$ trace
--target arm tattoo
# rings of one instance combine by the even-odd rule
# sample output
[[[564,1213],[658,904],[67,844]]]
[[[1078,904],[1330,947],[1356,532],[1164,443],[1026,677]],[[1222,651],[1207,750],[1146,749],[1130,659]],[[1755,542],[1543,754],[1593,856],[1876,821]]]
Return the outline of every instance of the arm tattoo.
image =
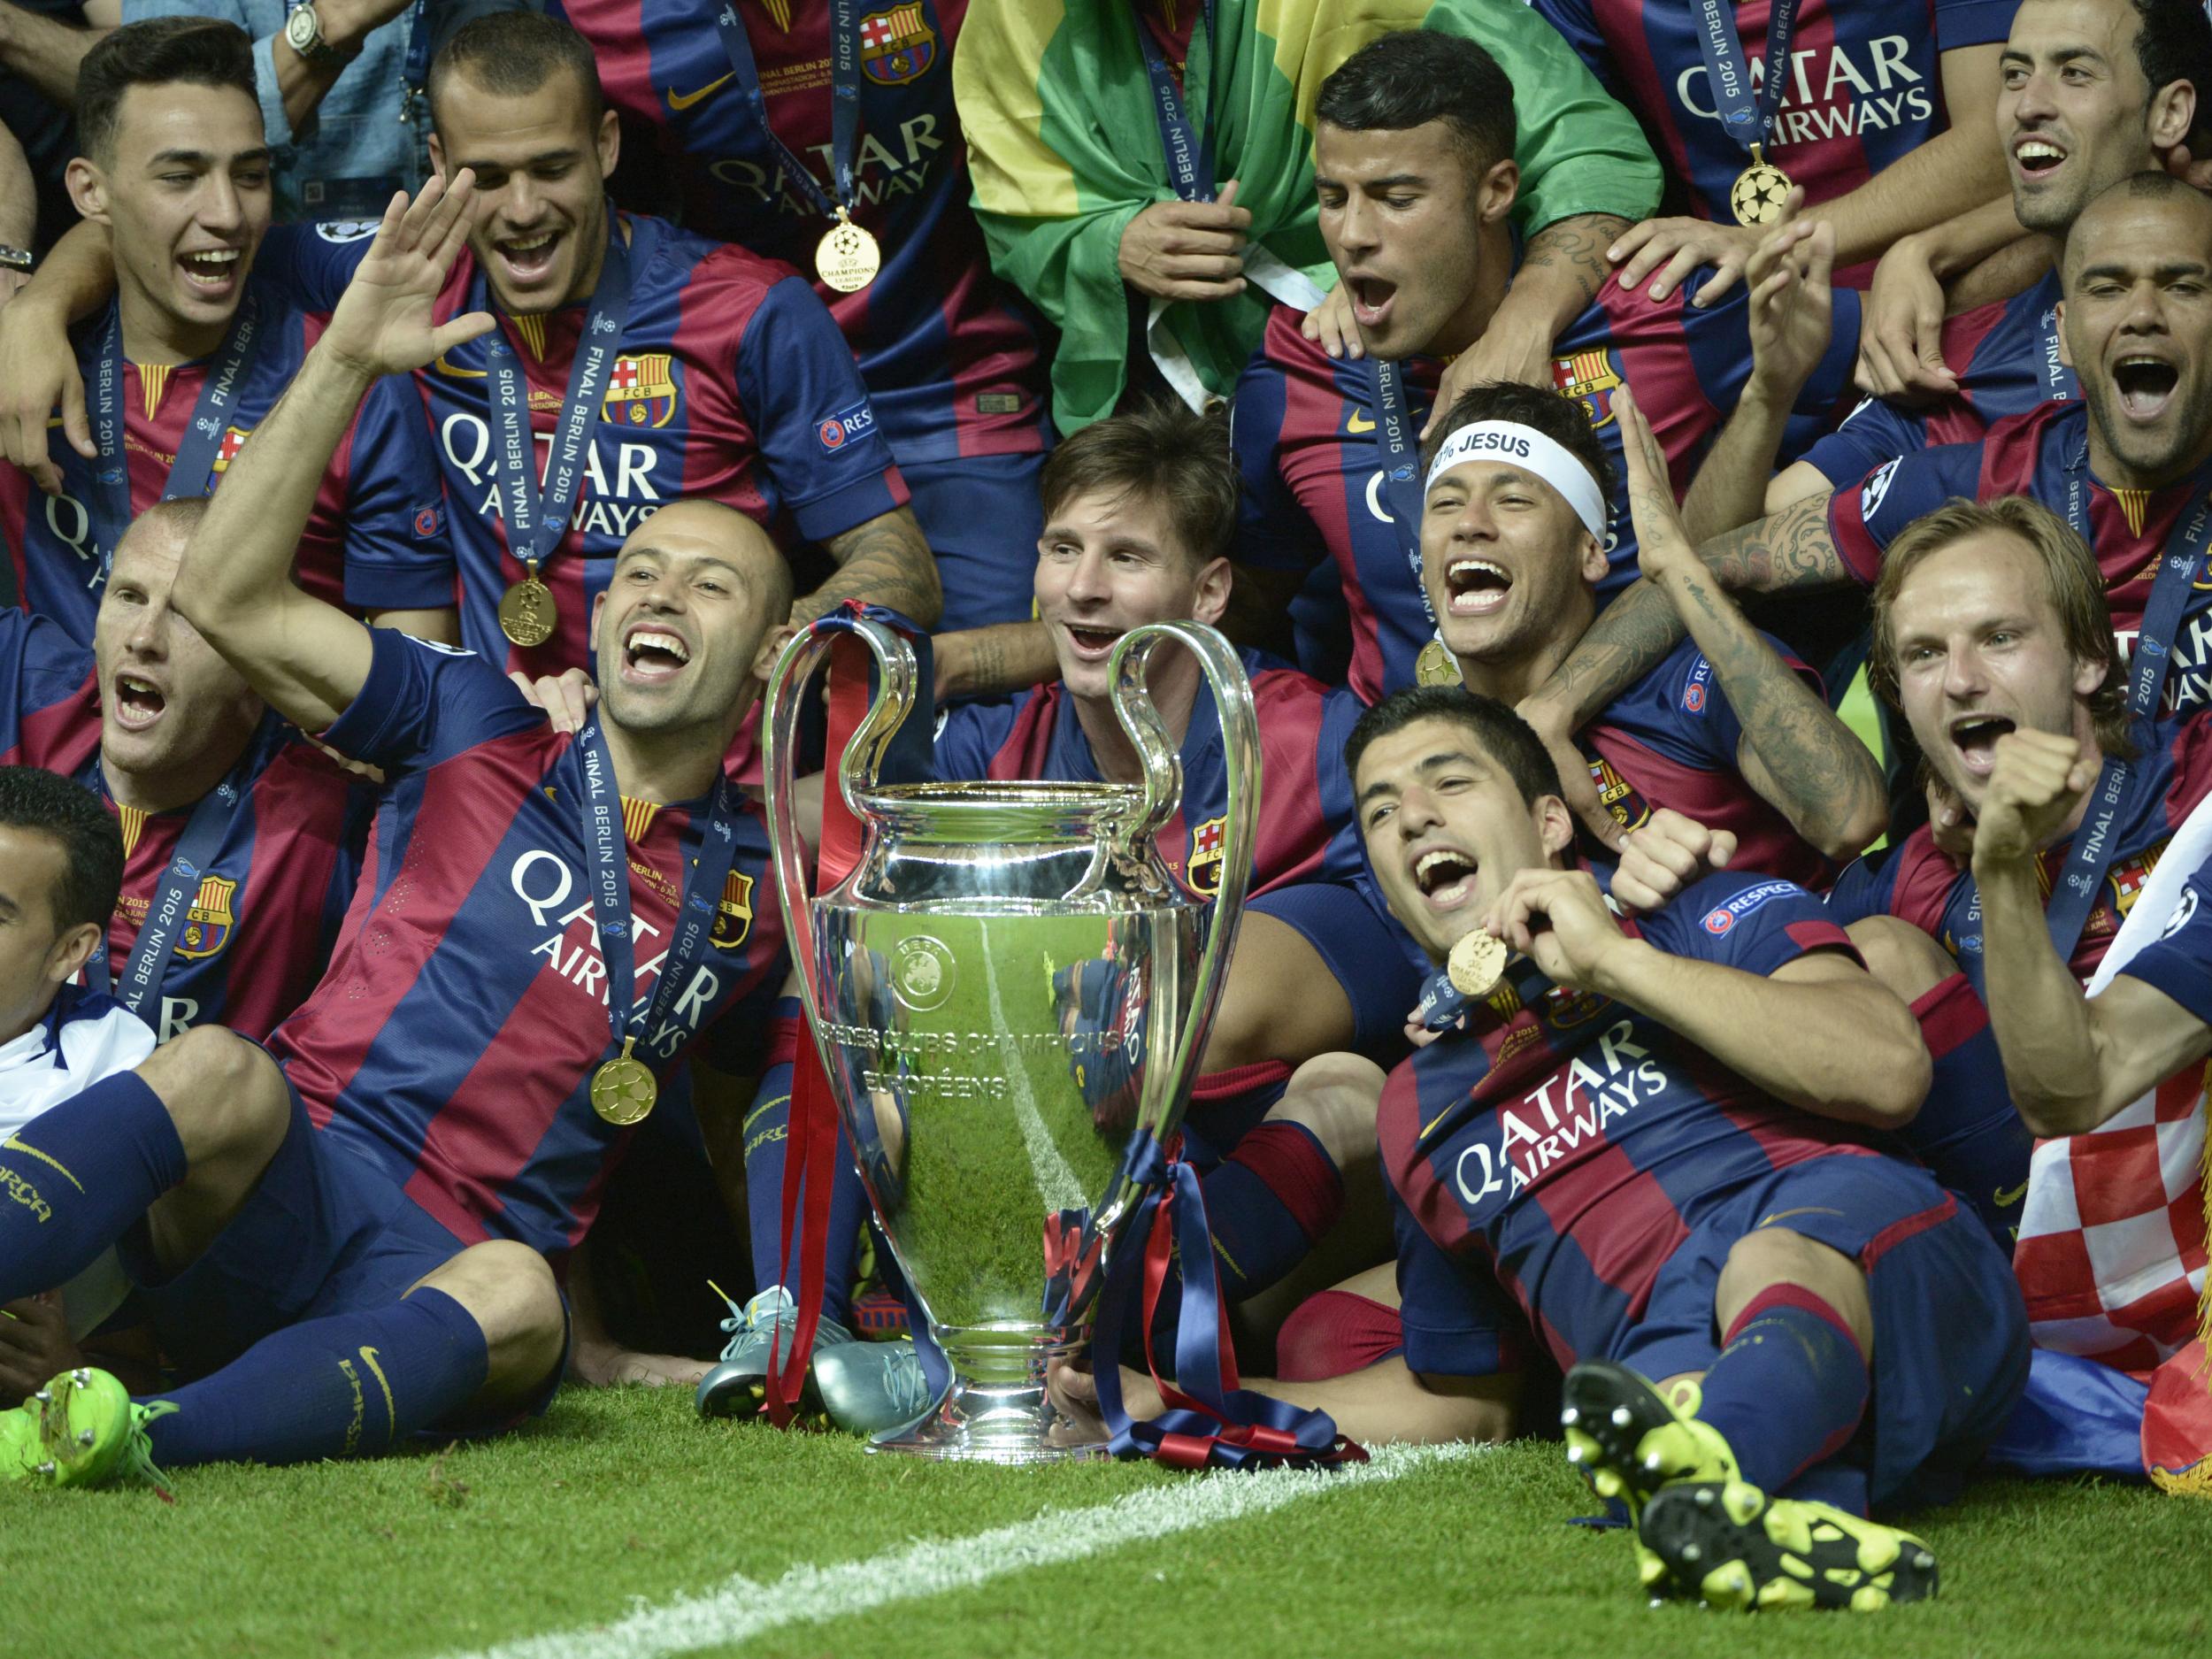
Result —
[[[1701,556],[1724,588],[1736,592],[1770,593],[1842,584],[1852,580],[1829,528],[1827,515],[1833,492],[1807,496],[1776,513],[1720,536],[1700,549]]]
[[[1528,241],[1520,269],[1540,268],[1564,273],[1578,285],[1583,305],[1593,300],[1612,271],[1604,250],[1630,228],[1629,221],[1609,214],[1590,213],[1568,218],[1546,227]]]
[[[1683,626],[1667,596],[1647,580],[1639,580],[1602,611],[1547,683],[1546,692],[1562,698],[1570,714],[1570,729],[1578,731],[1621,694],[1656,667],[1685,634]]]
[[[795,602],[792,613],[794,622],[806,622],[824,614],[849,597],[895,609],[926,627],[937,621],[941,607],[941,591],[933,558],[909,511],[901,509],[879,516],[832,539],[826,547],[839,568],[819,588]]]

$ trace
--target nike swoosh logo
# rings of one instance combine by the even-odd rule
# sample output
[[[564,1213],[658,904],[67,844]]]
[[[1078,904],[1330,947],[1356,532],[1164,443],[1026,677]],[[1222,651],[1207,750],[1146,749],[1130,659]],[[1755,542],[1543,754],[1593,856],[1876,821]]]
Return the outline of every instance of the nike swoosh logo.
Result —
[[[1357,434],[1371,433],[1376,429],[1375,421],[1362,411],[1355,410],[1348,418],[1346,429],[1348,433]]]
[[[480,369],[468,369],[450,363],[446,354],[441,353],[435,359],[433,365],[435,372],[449,378],[488,378],[488,372]]]
[[[2001,1188],[1996,1190],[1994,1196],[1996,1206],[2000,1208],[2008,1207],[2022,1199],[2028,1188],[2028,1183],[2024,1181],[2016,1187],[2008,1191]]]
[[[689,94],[680,94],[672,87],[666,91],[666,100],[672,111],[680,112],[701,102],[733,79],[734,71]]]

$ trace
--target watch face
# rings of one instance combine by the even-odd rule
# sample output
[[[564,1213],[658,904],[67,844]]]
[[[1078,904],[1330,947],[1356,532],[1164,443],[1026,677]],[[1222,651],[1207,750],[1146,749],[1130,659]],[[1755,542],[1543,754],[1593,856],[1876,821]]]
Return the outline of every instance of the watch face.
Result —
[[[319,19],[311,4],[296,7],[288,19],[285,28],[286,37],[296,50],[304,54],[319,42]]]

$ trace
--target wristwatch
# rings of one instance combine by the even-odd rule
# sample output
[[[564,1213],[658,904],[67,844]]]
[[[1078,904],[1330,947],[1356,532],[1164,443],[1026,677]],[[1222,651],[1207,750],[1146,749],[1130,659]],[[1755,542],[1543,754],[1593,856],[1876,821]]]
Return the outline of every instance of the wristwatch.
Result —
[[[322,21],[312,0],[296,6],[288,15],[284,28],[285,38],[302,59],[313,68],[323,69],[345,64],[359,54],[359,45],[342,49],[332,44],[325,35]]]
[[[20,275],[27,275],[35,266],[35,256],[30,250],[0,243],[0,273],[11,273]]]

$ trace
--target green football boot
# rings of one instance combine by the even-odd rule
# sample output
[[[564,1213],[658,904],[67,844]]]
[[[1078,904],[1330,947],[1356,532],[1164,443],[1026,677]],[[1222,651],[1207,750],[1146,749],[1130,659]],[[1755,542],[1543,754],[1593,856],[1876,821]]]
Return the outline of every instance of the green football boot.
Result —
[[[1749,1483],[1733,1480],[1674,1485],[1655,1494],[1646,1507],[1640,1529],[1643,1544],[1664,1562],[1677,1581],[1709,1606],[1724,1609],[1838,1608],[1866,1612],[1932,1597],[1938,1593],[1937,1561],[1926,1543],[1915,1536],[1814,1502],[1769,1497]]]
[[[766,1378],[776,1358],[788,1352],[797,1325],[796,1303],[782,1286],[772,1286],[753,1296],[741,1309],[726,1297],[733,1315],[720,1327],[731,1335],[718,1363],[699,1384],[694,1401],[702,1417],[750,1417],[762,1414],[767,1394]],[[809,1427],[826,1427],[827,1419],[810,1366],[796,1409],[796,1420]],[[814,1356],[856,1341],[855,1337],[841,1325],[826,1317],[818,1322],[814,1340]]]
[[[166,1403],[148,1406],[134,1403],[121,1381],[104,1371],[81,1366],[59,1374],[18,1408],[0,1414],[0,1481],[19,1481],[59,1486],[97,1486],[124,1477],[137,1477],[159,1485],[143,1425],[175,1408]]]
[[[1609,1361],[1587,1361],[1571,1369],[1563,1386],[1561,1420],[1570,1462],[1601,1498],[1619,1500],[1628,1510],[1641,1586],[1654,1595],[1669,1590],[1667,1564],[1636,1535],[1645,1507],[1662,1488],[1680,1482],[1728,1482],[1739,1479],[1735,1458],[1721,1433],[1693,1416],[1698,1405],[1695,1385],[1683,1385],[1677,1390],[1681,1404],[1671,1403],[1635,1371]]]
[[[937,1405],[939,1394],[931,1387],[911,1340],[874,1343],[853,1342],[816,1353],[811,1377],[831,1422],[849,1433],[879,1437],[916,1423]]]

